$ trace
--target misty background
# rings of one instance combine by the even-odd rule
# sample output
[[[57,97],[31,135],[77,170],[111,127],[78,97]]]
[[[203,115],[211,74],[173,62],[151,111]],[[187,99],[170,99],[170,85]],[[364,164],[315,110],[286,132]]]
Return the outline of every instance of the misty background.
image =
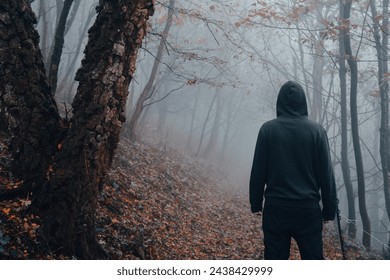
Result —
[[[351,67],[346,63],[347,97],[347,153],[355,207],[356,218],[352,220],[348,213],[349,206],[342,168],[341,147],[342,143],[340,61],[340,34],[346,23],[340,19],[340,1],[291,0],[273,1],[239,0],[214,1],[200,0],[156,1],[156,13],[150,20],[149,32],[139,53],[136,73],[131,83],[126,111],[127,121],[123,128],[123,137],[143,141],[161,148],[170,147],[197,158],[200,162],[226,177],[239,190],[247,192],[250,171],[257,134],[261,125],[266,121],[276,117],[276,98],[280,86],[288,80],[295,80],[301,83],[306,91],[310,118],[322,124],[327,130],[333,159],[344,232],[352,224],[356,224],[356,240],[361,241],[363,230],[358,199],[357,172],[351,134],[350,95]],[[357,95],[357,114],[365,183],[365,201],[370,222],[371,248],[378,250],[389,248],[389,221],[384,194],[384,182],[380,151],[381,105],[380,84],[388,79],[388,72],[379,73],[375,34],[376,23],[385,31],[384,21],[388,16],[386,1],[353,1],[347,32],[350,38],[354,59],[358,64]],[[74,0],[70,9],[65,30],[65,40],[59,68],[56,98],[63,114],[67,115],[77,88],[74,76],[81,63],[89,29],[95,19],[98,0]],[[37,28],[40,34],[40,43],[44,61],[48,62],[51,56],[57,26],[63,6],[63,1],[34,0],[32,4],[38,20]],[[388,45],[385,41],[383,45],[387,50]]]

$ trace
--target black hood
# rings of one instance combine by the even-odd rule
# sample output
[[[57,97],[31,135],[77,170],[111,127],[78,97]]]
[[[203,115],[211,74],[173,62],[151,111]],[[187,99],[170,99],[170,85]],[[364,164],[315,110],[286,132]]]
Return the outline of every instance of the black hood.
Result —
[[[279,92],[276,105],[277,113],[277,117],[281,116],[288,117],[293,117],[308,116],[307,104],[304,90],[301,85],[296,82],[292,81],[288,81],[282,86]]]

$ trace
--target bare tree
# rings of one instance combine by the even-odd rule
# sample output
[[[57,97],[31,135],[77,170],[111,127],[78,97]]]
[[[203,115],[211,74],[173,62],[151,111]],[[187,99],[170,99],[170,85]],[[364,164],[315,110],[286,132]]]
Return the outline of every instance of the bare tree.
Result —
[[[381,99],[380,105],[381,107],[380,136],[380,152],[383,181],[384,194],[386,210],[388,218],[390,219],[390,196],[389,173],[390,169],[389,162],[389,107],[389,100],[388,96],[389,92],[388,71],[388,43],[389,21],[388,12],[389,0],[383,0],[383,23],[381,27],[379,24],[379,20],[376,8],[376,0],[371,0],[370,3],[372,18],[374,22],[374,30],[373,30],[377,55],[378,67],[378,77],[379,91]],[[390,244],[390,238],[387,243]],[[381,39],[381,33],[382,35],[382,42]]]
[[[141,115],[144,108],[144,102],[152,96],[153,92],[153,85],[155,81],[161,61],[163,54],[165,46],[165,41],[169,33],[170,28],[171,28],[174,11],[175,0],[170,0],[168,9],[168,15],[165,27],[162,34],[162,37],[159,44],[157,52],[148,81],[143,90],[136,104],[135,108],[128,125],[128,134],[130,139],[135,139],[136,135],[136,130],[138,121]]]
[[[345,50],[344,48],[345,44],[346,28],[341,28],[339,32],[339,68],[340,90],[340,94],[341,98],[340,102],[341,126],[341,166],[345,188],[346,190],[348,206],[348,219],[352,221],[356,221],[355,198],[353,187],[351,180],[350,171],[350,166],[348,156],[348,125],[347,86],[346,75],[347,71],[345,61]],[[348,223],[348,234],[351,238],[356,239],[356,226],[355,222],[350,222],[352,223]],[[340,2],[339,9],[340,7],[340,18],[342,18],[344,14],[344,5]],[[340,26],[344,26],[342,21]]]
[[[347,0],[343,4],[343,14],[342,19],[346,26],[346,32],[344,38],[344,45],[345,53],[350,69],[351,76],[350,97],[351,120],[352,138],[355,156],[356,168],[358,184],[358,192],[359,210],[363,225],[363,245],[368,249],[370,249],[371,243],[371,237],[370,239],[371,229],[370,222],[367,210],[366,201],[366,196],[365,181],[363,161],[361,151],[360,144],[357,101],[358,79],[358,68],[356,56],[352,52],[351,40],[349,34],[352,0]]]

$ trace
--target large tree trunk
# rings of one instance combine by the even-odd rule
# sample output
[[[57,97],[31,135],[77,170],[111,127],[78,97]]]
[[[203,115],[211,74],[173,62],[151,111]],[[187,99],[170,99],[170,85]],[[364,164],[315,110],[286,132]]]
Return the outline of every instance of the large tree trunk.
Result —
[[[111,164],[114,153],[118,143],[121,126],[125,120],[124,109],[128,92],[128,87],[135,69],[137,52],[141,44],[146,31],[146,23],[148,18],[153,12],[153,0],[104,0],[98,10],[98,15],[95,23],[89,32],[89,39],[85,52],[85,57],[76,77],[79,82],[77,94],[73,102],[73,115],[70,128],[63,142],[59,145],[62,149],[55,156],[52,172],[48,175],[49,179],[33,201],[33,208],[39,212],[43,223],[41,235],[51,248],[67,255],[73,255],[79,258],[97,258],[102,257],[102,252],[97,245],[95,234],[95,214],[98,190],[103,178]]]
[[[344,14],[343,19],[348,26],[344,40],[344,47],[351,73],[350,103],[351,109],[351,120],[352,138],[355,155],[356,168],[358,185],[358,192],[359,210],[363,225],[363,245],[369,250],[371,241],[370,239],[371,229],[370,222],[367,210],[365,195],[366,195],[365,186],[364,169],[360,145],[359,130],[358,120],[357,101],[357,91],[358,73],[358,69],[356,57],[352,53],[351,42],[349,32],[349,24],[352,0],[348,0],[344,6]]]
[[[341,99],[340,103],[341,111],[341,165],[344,183],[346,191],[347,196],[348,208],[348,219],[353,222],[348,223],[348,237],[355,239],[356,237],[356,221],[355,198],[352,184],[350,174],[350,166],[348,156],[348,121],[347,98],[346,74],[347,72],[345,62],[344,37],[346,36],[346,30],[342,28],[339,34],[339,68],[340,90]],[[344,12],[343,10],[343,6],[340,2],[340,17],[342,17]]]
[[[36,22],[35,16],[31,10],[30,5],[22,0],[1,0],[0,5],[0,106],[2,112],[1,123],[6,122],[8,130],[12,137],[11,146],[14,161],[13,165],[15,174],[22,178],[26,184],[40,184],[46,175],[46,171],[53,155],[57,148],[57,138],[60,131],[61,120],[55,102],[50,93],[50,88],[45,72],[42,56],[39,47],[39,36],[33,26]]]

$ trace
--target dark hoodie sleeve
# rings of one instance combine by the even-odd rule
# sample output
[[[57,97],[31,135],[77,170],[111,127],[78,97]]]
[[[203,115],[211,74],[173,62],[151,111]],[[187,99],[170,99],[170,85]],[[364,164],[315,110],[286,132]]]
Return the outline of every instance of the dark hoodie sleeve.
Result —
[[[256,145],[252,167],[250,179],[250,184],[249,193],[250,197],[251,211],[254,213],[262,210],[263,197],[266,180],[267,175],[266,156],[266,152],[265,137],[264,132],[262,127],[259,132]]]
[[[318,147],[319,159],[319,182],[321,190],[321,194],[323,207],[322,214],[324,220],[334,220],[336,212],[336,190],[335,181],[331,159],[330,155],[330,151],[329,147],[328,140],[325,130],[323,130]]]

